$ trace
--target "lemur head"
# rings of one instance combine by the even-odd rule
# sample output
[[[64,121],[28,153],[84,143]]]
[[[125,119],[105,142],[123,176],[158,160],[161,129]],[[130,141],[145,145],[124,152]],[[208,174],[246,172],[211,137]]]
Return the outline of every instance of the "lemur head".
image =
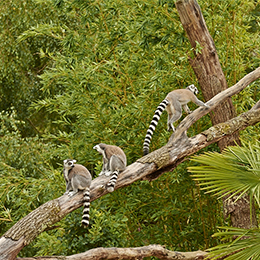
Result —
[[[195,94],[196,95],[200,92],[198,90],[194,85],[195,84],[190,85],[186,88]]]
[[[92,148],[94,149],[101,154],[103,154],[105,149],[105,144],[101,143],[97,145]]]
[[[64,167],[64,168],[69,169],[73,168],[74,167],[74,163],[76,163],[76,160],[71,159],[67,159],[63,161]]]

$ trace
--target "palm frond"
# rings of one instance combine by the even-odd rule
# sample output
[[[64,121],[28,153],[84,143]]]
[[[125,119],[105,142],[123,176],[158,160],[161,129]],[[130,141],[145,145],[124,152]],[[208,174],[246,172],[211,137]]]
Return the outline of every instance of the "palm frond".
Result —
[[[238,199],[248,192],[252,197],[253,195],[260,206],[260,161],[260,147],[258,142],[254,145],[250,144],[242,147],[236,146],[228,148],[221,153],[209,152],[199,156],[193,157],[191,160],[202,165],[190,167],[187,169],[193,173],[194,180],[199,181],[199,185],[203,187],[202,189],[208,193],[212,193],[218,197],[222,197],[227,195],[234,196]]]
[[[260,243],[260,234],[259,229],[247,229],[233,228],[221,227],[222,231],[215,234],[212,236],[222,238],[222,241],[227,243],[219,245],[208,250],[209,254],[208,259],[218,259],[219,257],[228,256],[225,260],[246,260],[248,259],[255,260],[259,259],[260,253],[259,245]]]

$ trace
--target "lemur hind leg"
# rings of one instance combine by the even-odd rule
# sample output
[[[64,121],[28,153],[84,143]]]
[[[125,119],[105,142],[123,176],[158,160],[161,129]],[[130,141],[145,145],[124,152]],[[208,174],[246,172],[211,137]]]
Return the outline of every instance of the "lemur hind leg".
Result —
[[[114,190],[115,185],[117,181],[118,175],[118,174],[126,168],[125,165],[120,158],[117,157],[119,156],[113,155],[111,156],[110,165],[110,169],[112,173],[112,175],[109,181],[106,186],[108,191],[111,192],[115,191]]]
[[[181,118],[182,114],[182,107],[180,103],[176,101],[174,107],[172,104],[168,105],[166,109],[168,113],[168,121],[167,123],[168,129],[166,130],[171,131],[171,129],[174,133],[175,129],[173,125],[174,122]]]

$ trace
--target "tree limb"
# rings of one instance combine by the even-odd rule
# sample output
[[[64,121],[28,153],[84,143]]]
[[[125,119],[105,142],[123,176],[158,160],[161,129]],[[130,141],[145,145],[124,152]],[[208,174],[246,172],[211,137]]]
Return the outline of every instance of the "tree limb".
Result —
[[[158,178],[162,174],[165,172],[172,171],[178,165],[185,160],[186,157],[193,154],[198,151],[228,136],[232,137],[233,133],[245,129],[247,126],[254,125],[260,121],[260,109],[252,109],[224,123],[216,125],[193,137],[188,138],[184,132],[176,138],[163,147],[157,150],[138,160],[138,162],[147,163],[152,164],[153,163],[157,165],[158,170],[154,171],[149,174],[147,174],[142,178],[151,181]]]
[[[213,143],[218,141],[227,136],[232,136],[232,134],[249,126],[260,122],[260,105],[256,104],[252,109],[224,123],[218,124],[199,134],[191,138],[187,138],[186,131],[191,124],[207,113],[224,99],[238,93],[256,79],[260,77],[260,67],[246,76],[232,87],[220,93],[207,102],[210,108],[199,108],[190,115],[185,118],[177,129],[175,134],[165,146],[141,158],[126,168],[126,170],[119,175],[115,189],[121,188],[129,185],[138,180],[144,179],[150,181],[155,179],[165,172],[173,170],[179,164],[188,156]],[[4,234],[0,239],[0,260],[5,259],[14,259],[21,249],[35,239],[39,234],[59,221],[70,212],[82,206],[83,200],[82,191],[71,197],[64,195],[51,201],[47,202],[36,209],[19,221]],[[91,202],[109,192],[103,188],[109,179],[105,176],[100,176],[93,180],[91,184]]]
[[[17,258],[17,260],[61,260],[59,259],[66,260],[94,260],[105,259],[109,260],[120,259],[142,259],[145,257],[149,257],[153,256],[163,260],[173,260],[177,259],[190,260],[196,260],[203,259],[208,254],[202,251],[188,252],[179,252],[167,250],[163,246],[159,245],[150,245],[148,246],[139,247],[133,248],[97,248],[89,250],[83,253],[78,254],[69,256],[58,256],[44,257],[22,258]]]

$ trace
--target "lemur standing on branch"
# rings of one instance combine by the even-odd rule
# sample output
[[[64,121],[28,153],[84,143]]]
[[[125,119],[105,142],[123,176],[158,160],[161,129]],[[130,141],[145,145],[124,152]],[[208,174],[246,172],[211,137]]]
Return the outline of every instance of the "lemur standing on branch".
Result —
[[[147,132],[143,145],[143,154],[145,155],[149,153],[149,147],[152,137],[154,131],[157,125],[163,111],[166,109],[168,116],[168,121],[167,123],[168,127],[168,131],[175,130],[173,123],[181,117],[182,113],[182,107],[187,114],[191,113],[191,112],[187,104],[191,101],[199,106],[203,106],[208,107],[205,103],[199,100],[196,96],[198,94],[198,90],[193,84],[184,89],[177,89],[170,92],[166,97],[159,105],[156,110]]]
[[[99,175],[104,175],[108,176],[112,175],[109,181],[106,186],[106,188],[109,192],[113,192],[118,176],[119,173],[125,170],[127,163],[127,159],[125,154],[121,148],[113,145],[109,145],[102,143],[101,143],[97,145],[92,148],[98,151],[103,157],[103,165],[102,170]]]

